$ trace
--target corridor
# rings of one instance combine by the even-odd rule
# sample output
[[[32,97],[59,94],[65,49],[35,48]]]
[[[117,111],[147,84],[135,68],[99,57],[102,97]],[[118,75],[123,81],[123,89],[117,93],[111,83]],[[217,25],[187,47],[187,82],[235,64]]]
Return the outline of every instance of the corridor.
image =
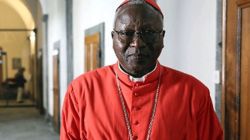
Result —
[[[24,108],[0,108],[0,139],[3,140],[58,140],[60,135],[56,133],[53,129],[52,125],[45,120],[44,116],[41,116],[36,108],[31,107],[28,107]]]
[[[117,8],[123,0],[0,0],[0,140],[59,140],[59,134],[61,115],[65,97],[72,80],[93,69],[120,63],[114,51],[115,39],[121,39],[116,28],[114,28],[114,20],[117,15]],[[192,75],[204,84],[209,90],[213,106],[224,129],[225,140],[250,140],[250,40],[250,0],[196,0],[192,1],[154,0],[158,3],[164,16],[162,31],[166,30],[163,42],[163,48],[157,62],[164,66]],[[18,92],[16,76],[21,68],[25,80],[22,92]],[[141,31],[152,31],[154,39],[159,37],[155,27],[150,28],[146,26],[141,29],[133,30],[134,33],[144,33]],[[139,34],[143,44],[147,44],[143,35]],[[114,87],[111,82],[107,81],[107,87]],[[86,95],[77,91],[77,95]],[[140,48],[145,49],[150,43]],[[83,85],[90,89],[95,89],[89,86]],[[117,33],[114,39],[112,33]],[[125,27],[121,31],[128,31]],[[18,97],[23,100],[17,102]],[[168,82],[168,78],[163,80]]]

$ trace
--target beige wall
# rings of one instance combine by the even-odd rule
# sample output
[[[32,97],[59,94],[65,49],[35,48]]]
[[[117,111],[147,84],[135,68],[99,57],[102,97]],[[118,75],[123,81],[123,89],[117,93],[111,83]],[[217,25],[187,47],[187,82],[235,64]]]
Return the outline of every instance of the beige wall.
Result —
[[[25,67],[26,71],[25,72],[25,77],[28,78],[30,77],[30,45],[27,33],[23,32],[0,32],[0,39],[1,37],[0,43],[3,50],[7,52],[8,67],[7,68],[8,78],[13,78],[17,70],[15,69],[13,69],[13,58],[20,58],[22,66]],[[6,61],[3,55],[3,74],[4,80],[6,77]]]
[[[30,32],[24,31],[11,31],[9,30],[24,29],[33,29],[34,25],[31,21],[32,20],[25,7],[21,2],[22,1],[15,1],[1,0],[0,3],[0,46],[4,49],[2,50],[7,52],[8,59],[7,64],[8,64],[7,71],[6,70],[6,61],[4,55],[3,58],[3,62],[2,66],[3,70],[3,80],[5,80],[6,78],[6,73],[8,74],[8,78],[13,78],[17,70],[13,68],[13,58],[20,58],[21,60],[22,65],[26,70],[24,74],[26,79],[28,80],[26,87],[30,88],[30,86],[31,82],[29,80],[31,76],[30,70],[31,68],[30,56],[31,52],[30,47],[30,42],[29,38]],[[26,18],[25,22],[24,18]]]

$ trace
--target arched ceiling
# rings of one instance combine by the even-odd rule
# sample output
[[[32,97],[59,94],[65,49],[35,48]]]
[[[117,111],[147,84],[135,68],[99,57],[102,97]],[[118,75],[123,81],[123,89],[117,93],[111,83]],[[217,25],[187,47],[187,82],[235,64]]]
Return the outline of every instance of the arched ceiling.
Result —
[[[23,2],[22,0],[0,0],[0,29],[34,29],[35,27],[35,22],[33,18],[31,13],[27,7]]]

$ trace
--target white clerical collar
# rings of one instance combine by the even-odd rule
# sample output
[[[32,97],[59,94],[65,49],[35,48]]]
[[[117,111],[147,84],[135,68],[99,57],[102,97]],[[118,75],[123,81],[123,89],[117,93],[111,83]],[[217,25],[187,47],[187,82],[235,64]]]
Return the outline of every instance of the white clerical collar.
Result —
[[[133,82],[144,82],[147,76],[156,70],[157,66],[157,64],[156,64],[154,69],[143,76],[138,78],[132,76],[125,72],[121,67],[118,61],[118,66],[119,70],[123,72],[124,74],[129,75],[129,79]]]

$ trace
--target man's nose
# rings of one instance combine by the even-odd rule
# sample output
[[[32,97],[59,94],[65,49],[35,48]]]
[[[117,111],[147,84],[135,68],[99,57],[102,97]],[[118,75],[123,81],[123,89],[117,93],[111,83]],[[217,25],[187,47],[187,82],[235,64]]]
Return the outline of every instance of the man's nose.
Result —
[[[143,40],[140,32],[135,32],[134,34],[130,45],[133,47],[140,47],[145,45],[144,41]]]

